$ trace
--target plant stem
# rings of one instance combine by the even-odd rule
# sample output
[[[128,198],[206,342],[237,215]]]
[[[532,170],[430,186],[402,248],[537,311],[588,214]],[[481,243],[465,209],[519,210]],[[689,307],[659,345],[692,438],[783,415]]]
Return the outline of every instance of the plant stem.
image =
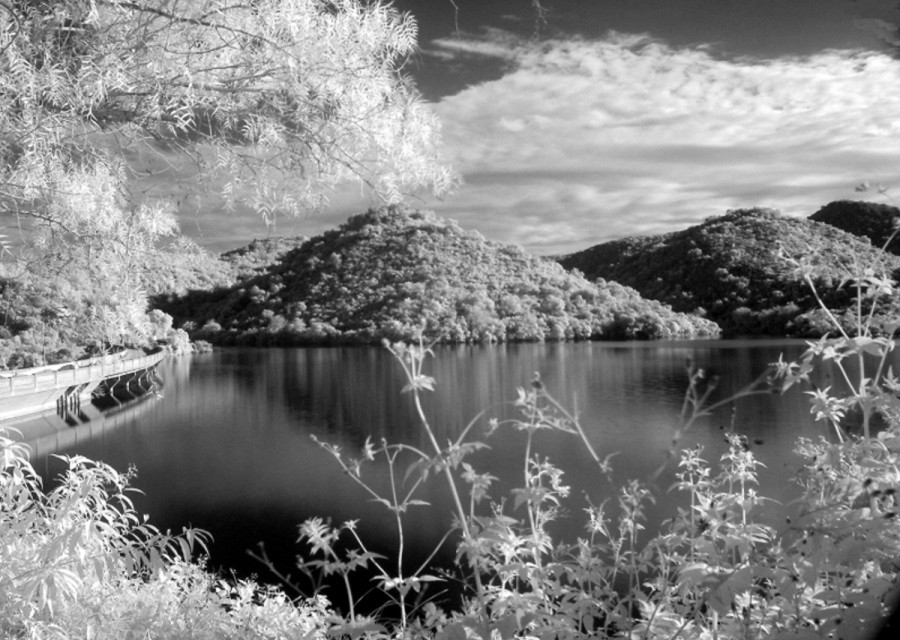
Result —
[[[394,469],[395,458],[399,451],[395,451],[392,455],[387,456],[392,497],[393,509],[398,535],[397,572],[396,577],[398,581],[401,613],[400,620],[401,629],[405,629],[407,625],[406,600],[406,591],[407,587],[404,581],[403,564],[405,541],[403,525],[401,514],[400,505],[398,499]],[[383,447],[387,449],[387,444],[383,441]]]

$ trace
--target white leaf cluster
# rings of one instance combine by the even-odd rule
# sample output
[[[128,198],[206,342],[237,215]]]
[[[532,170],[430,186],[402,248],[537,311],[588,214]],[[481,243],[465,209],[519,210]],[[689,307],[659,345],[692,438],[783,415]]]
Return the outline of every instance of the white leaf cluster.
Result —
[[[0,11],[0,188],[3,196],[15,200],[29,197],[28,190],[52,188],[60,170],[76,175],[103,155],[129,161],[137,146],[151,149],[167,160],[186,153],[201,169],[201,181],[227,186],[224,193],[250,203],[288,210],[320,206],[329,189],[347,179],[360,179],[387,200],[398,201],[404,193],[424,186],[442,192],[452,186],[452,173],[438,161],[438,122],[401,71],[404,61],[415,51],[417,30],[414,20],[381,2],[363,3],[356,0],[265,0],[241,5],[223,0],[138,0],[62,0],[48,10],[42,3],[17,11]]]

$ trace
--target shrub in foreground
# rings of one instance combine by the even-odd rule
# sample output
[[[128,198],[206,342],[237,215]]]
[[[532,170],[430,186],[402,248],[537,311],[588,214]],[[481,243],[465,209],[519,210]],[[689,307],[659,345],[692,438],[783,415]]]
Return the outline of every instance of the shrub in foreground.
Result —
[[[390,603],[377,621],[356,614],[352,606],[345,618],[333,621],[329,632],[352,637],[435,637],[441,640],[511,638],[867,638],[877,631],[896,597],[898,584],[896,560],[900,555],[900,511],[895,492],[900,482],[900,421],[873,436],[865,419],[861,435],[848,436],[837,418],[853,406],[899,415],[895,396],[880,392],[900,383],[887,376],[841,399],[812,391],[815,413],[835,428],[834,437],[798,441],[796,450],[804,462],[797,475],[799,499],[794,515],[780,526],[763,518],[764,497],[757,492],[758,476],[765,471],[745,436],[728,433],[728,448],[716,465],[708,463],[698,448],[678,449],[681,439],[697,420],[734,400],[710,401],[716,384],[699,369],[691,369],[684,413],[670,452],[677,465],[675,488],[685,499],[674,520],[653,532],[646,512],[657,496],[655,480],[667,465],[663,461],[655,477],[621,485],[612,504],[580,504],[569,494],[564,471],[537,451],[536,433],[551,430],[581,438],[597,465],[598,481],[610,472],[610,458],[597,455],[576,416],[549,395],[538,378],[518,395],[518,419],[489,425],[488,440],[497,429],[513,428],[527,435],[521,482],[508,496],[490,496],[496,477],[476,469],[467,458],[489,443],[470,439],[475,421],[445,447],[437,442],[419,398],[435,384],[423,371],[427,348],[395,344],[390,347],[407,372],[407,387],[433,451],[398,444],[368,442],[357,459],[326,443],[319,443],[334,456],[349,477],[393,514],[400,558],[388,561],[371,553],[351,522],[335,528],[315,518],[301,526],[301,538],[310,546],[304,568],[341,576],[350,602],[355,597],[349,575],[367,569]],[[402,514],[424,505],[417,492],[432,475],[446,479],[456,506],[458,576],[445,576],[424,566],[410,568],[401,555],[407,537]],[[892,341],[880,338],[870,341],[819,341],[796,363],[779,362],[739,395],[765,393],[802,383],[823,360],[841,365],[866,350],[883,358],[892,348]],[[580,510],[586,513],[585,534],[573,545],[554,540],[549,528],[560,512]],[[389,490],[381,494],[366,482],[367,462],[385,458],[391,473]],[[463,606],[444,611],[434,599],[453,579],[466,585]]]
[[[57,487],[46,494],[27,456],[27,449],[0,432],[0,632],[1,638],[44,640],[56,639],[119,640],[124,638],[217,640],[234,639],[321,638],[328,613],[327,603],[322,597],[295,604],[279,591],[249,582],[232,583],[217,579],[189,559],[196,548],[205,548],[206,538],[201,532],[187,530],[180,537],[161,533],[137,515],[128,494],[131,474],[120,474],[108,466],[78,457],[66,458],[68,466]]]
[[[300,528],[312,556],[300,566],[343,576],[348,598],[354,600],[349,574],[367,568],[392,605],[377,623],[350,613],[331,627],[332,633],[379,637],[433,636],[441,640],[511,638],[815,638],[850,639],[871,637],[879,628],[898,598],[900,545],[900,382],[888,365],[900,322],[883,322],[877,308],[892,296],[893,283],[886,275],[867,268],[847,279],[857,307],[852,333],[825,304],[816,286],[815,262],[795,261],[797,276],[806,282],[836,337],[812,342],[796,362],[778,361],[737,396],[784,391],[796,385],[807,385],[815,416],[830,428],[818,440],[800,439],[795,449],[803,462],[796,476],[800,496],[793,515],[782,524],[767,522],[760,512],[766,499],[757,492],[758,476],[764,471],[744,436],[728,433],[728,448],[715,469],[696,448],[679,450],[681,439],[696,421],[737,398],[714,401],[715,380],[691,367],[681,422],[673,434],[669,458],[651,479],[630,481],[619,489],[614,505],[573,504],[563,470],[536,450],[535,434],[549,429],[580,438],[597,465],[598,477],[610,473],[610,459],[595,452],[577,417],[547,393],[538,377],[515,400],[521,416],[508,424],[490,423],[486,438],[502,427],[527,434],[520,485],[505,496],[490,496],[495,477],[474,467],[468,456],[489,445],[470,438],[477,418],[446,446],[438,442],[420,398],[436,384],[424,371],[428,347],[388,344],[403,370],[430,449],[369,441],[356,459],[327,443],[319,443],[334,456],[349,477],[394,515],[399,554],[394,565],[371,554],[351,523],[335,528],[313,519]],[[424,504],[417,492],[432,475],[444,478],[456,504],[458,580],[466,587],[462,608],[444,611],[427,595],[449,579],[422,566],[411,570],[403,560],[405,512]],[[656,497],[655,482],[671,459],[678,462],[676,489],[687,499],[675,518],[655,532],[648,531],[647,508]],[[580,508],[587,512],[585,535],[572,545],[553,540],[549,526],[564,508],[570,512]],[[366,463],[380,457],[386,460],[390,475],[389,491],[380,494],[366,480]],[[810,375],[818,368],[826,369],[843,385],[824,388],[812,384]],[[877,433],[874,425],[878,416],[888,425]],[[341,543],[342,533],[353,541],[348,550]],[[846,428],[851,417],[859,430]]]

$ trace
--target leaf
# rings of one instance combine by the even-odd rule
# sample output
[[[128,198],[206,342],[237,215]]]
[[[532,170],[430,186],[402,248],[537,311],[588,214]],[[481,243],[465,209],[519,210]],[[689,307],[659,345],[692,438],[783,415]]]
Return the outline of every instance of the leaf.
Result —
[[[869,554],[871,543],[864,540],[859,540],[849,537],[839,543],[835,560],[838,564],[853,567],[858,566]]]
[[[494,630],[498,631],[502,640],[510,640],[515,636],[518,626],[515,615],[509,614],[500,619],[500,620],[492,626]]]
[[[422,389],[430,391],[434,391],[435,381],[433,377],[420,374],[413,376],[410,380],[410,382],[401,389],[401,393],[406,393],[410,391]]]
[[[336,625],[329,628],[327,632],[328,636],[337,638],[347,636],[353,639],[360,638],[373,633],[386,633],[386,629],[384,626],[366,618],[358,618],[357,620]]]
[[[768,640],[821,640],[823,635],[811,629],[785,629],[772,636],[767,636]]]
[[[404,485],[414,473],[419,475],[419,479],[423,481],[428,479],[434,462],[432,459],[422,458],[408,465],[403,478]]]
[[[418,576],[417,580],[420,582],[440,582],[445,581],[445,578],[428,574],[423,574],[425,575]]]
[[[449,624],[436,635],[436,640],[469,640],[464,626],[461,623],[455,622],[450,624]]]
[[[685,566],[679,573],[679,583],[691,586],[697,586],[701,584],[710,577],[715,577],[709,564],[705,563],[693,563]]]

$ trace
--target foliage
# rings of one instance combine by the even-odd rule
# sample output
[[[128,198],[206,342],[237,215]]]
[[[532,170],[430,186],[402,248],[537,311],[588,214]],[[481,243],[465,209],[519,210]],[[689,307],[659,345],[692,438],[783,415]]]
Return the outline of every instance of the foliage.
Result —
[[[448,187],[449,173],[436,162],[437,124],[400,70],[405,59],[415,50],[416,22],[384,3],[349,0],[265,0],[245,5],[217,0],[186,1],[180,0],[64,0],[5,4],[0,17],[0,152],[4,158],[0,200],[21,205],[49,195],[61,177],[90,174],[99,161],[118,170],[123,163],[147,169],[136,157],[152,157],[190,172],[195,187],[225,178],[221,192],[231,201],[244,200],[265,214],[318,205],[328,187],[348,178],[359,178],[394,199],[405,188],[430,185],[439,190]]]
[[[733,211],[682,231],[659,236],[627,238],[602,244],[560,259],[564,267],[580,269],[589,278],[607,278],[635,288],[643,296],[670,304],[675,311],[700,311],[719,324],[726,335],[768,334],[818,337],[831,328],[828,324],[815,321],[818,304],[806,282],[790,261],[805,256],[816,256],[815,270],[811,275],[824,303],[838,317],[854,306],[853,291],[841,286],[847,273],[855,273],[862,265],[883,266],[891,274],[900,264],[895,256],[886,256],[863,240],[825,224],[785,217],[773,210],[751,209]],[[881,306],[886,318],[893,309],[893,304]],[[843,323],[845,330],[853,327],[852,323]]]
[[[262,274],[273,267],[285,255],[305,243],[307,238],[303,236],[295,237],[271,237],[263,239],[256,239],[247,245],[221,254],[221,260],[231,267],[233,274],[233,282],[242,282]]]
[[[161,251],[149,252],[143,255],[142,274],[150,306],[154,306],[155,297],[168,294],[182,294],[192,289],[200,289],[230,283],[234,277],[230,265],[222,261],[219,256],[210,253],[184,236],[178,236],[175,240],[161,247]]]
[[[48,279],[43,279],[34,274],[15,280],[0,281],[0,310],[3,320],[0,330],[0,369],[13,369],[65,362],[101,354],[110,349],[120,349],[124,346],[165,347],[173,353],[186,353],[191,351],[189,339],[184,330],[172,328],[172,317],[156,308],[146,312],[146,298],[142,288],[122,295],[136,297],[127,305],[111,296],[104,296],[104,292],[95,292],[86,285],[73,285],[70,278],[77,278],[78,272],[73,268]]]
[[[445,342],[486,342],[490,341],[660,338],[716,333],[715,325],[698,318],[674,313],[664,305],[642,299],[634,291],[614,283],[600,282],[593,284],[547,260],[529,256],[519,248],[487,241],[478,234],[464,231],[455,223],[426,212],[390,207],[355,216],[339,228],[311,239],[288,253],[259,276],[236,283],[232,288],[190,294],[160,305],[181,323],[190,322],[200,328],[191,335],[217,343],[296,344],[323,342],[371,342],[415,336],[423,325],[430,336]]]
[[[746,437],[731,432],[717,470],[704,460],[700,448],[679,451],[675,489],[687,498],[676,517],[657,532],[647,531],[646,508],[657,496],[653,481],[634,480],[620,487],[615,506],[587,504],[587,534],[572,545],[553,540],[549,526],[562,510],[575,511],[563,470],[535,450],[534,434],[547,429],[580,437],[603,477],[609,474],[611,456],[601,458],[586,437],[577,417],[549,395],[538,377],[518,393],[519,417],[504,425],[491,420],[486,439],[505,426],[527,433],[521,484],[505,497],[490,496],[496,477],[476,470],[467,458],[488,443],[470,438],[479,416],[446,446],[438,443],[419,397],[435,387],[423,367],[429,349],[424,346],[388,345],[405,371],[410,392],[432,451],[369,441],[358,459],[322,442],[355,483],[394,514],[399,553],[395,569],[368,552],[357,535],[349,551],[339,548],[340,531],[313,520],[301,526],[301,539],[326,560],[299,559],[305,571],[327,569],[344,575],[375,566],[377,584],[397,607],[375,619],[350,612],[332,624],[332,632],[356,637],[515,638],[870,638],[900,597],[900,503],[896,494],[900,476],[900,382],[888,365],[899,323],[877,324],[877,307],[892,295],[893,280],[871,266],[846,277],[857,302],[854,331],[848,333],[825,304],[813,277],[814,255],[794,264],[838,336],[812,342],[796,362],[779,361],[740,394],[769,393],[807,384],[812,413],[834,430],[832,438],[799,439],[796,451],[804,462],[796,477],[801,495],[791,516],[781,523],[765,519],[765,499],[756,489],[763,468]],[[430,476],[443,477],[454,497],[458,530],[457,559],[467,596],[462,608],[445,612],[427,591],[450,577],[430,574],[426,565],[409,572],[403,565],[403,513],[426,505],[416,494]],[[716,381],[691,366],[681,425],[673,435],[673,451],[696,419],[733,400],[712,401]],[[377,457],[388,459],[391,491],[381,495],[365,482],[365,465]],[[829,369],[836,384],[823,389],[810,381],[815,369]],[[881,416],[886,427],[875,433],[874,417]],[[406,454],[405,474],[398,461]]]
[[[810,216],[810,220],[825,223],[853,234],[859,236],[868,238],[874,247],[883,249],[895,255],[900,255],[900,242],[895,241],[887,242],[894,234],[898,218],[900,218],[900,209],[892,205],[868,202],[842,200],[829,203]]]
[[[118,191],[120,177],[113,175],[109,167],[98,164],[90,175],[82,174],[76,181],[72,175],[61,175],[56,182],[62,192],[46,204],[44,212],[46,219],[33,227],[29,243],[5,269],[9,284],[6,289],[7,311],[14,306],[20,315],[5,318],[5,326],[18,329],[17,334],[30,328],[46,334],[47,329],[59,331],[62,342],[83,347],[93,344],[139,344],[148,340],[147,288],[154,275],[147,270],[147,258],[152,255],[158,263],[172,258],[172,253],[158,247],[161,240],[173,237],[177,230],[174,215],[164,208],[144,206],[132,209]]]
[[[797,514],[780,526],[765,519],[765,498],[755,490],[762,467],[746,437],[731,433],[717,470],[704,460],[698,447],[679,452],[676,490],[687,498],[675,519],[657,533],[647,532],[646,508],[656,495],[653,484],[636,480],[621,486],[614,505],[587,505],[587,534],[573,545],[554,542],[548,527],[563,509],[575,510],[561,469],[535,451],[533,435],[543,430],[561,431],[584,439],[602,477],[610,471],[610,456],[601,460],[583,434],[578,419],[550,396],[537,378],[515,401],[522,415],[507,425],[528,435],[520,485],[505,499],[490,498],[495,477],[475,470],[466,457],[488,444],[470,438],[475,420],[452,442],[439,446],[418,397],[433,388],[434,380],[421,372],[428,348],[399,344],[389,346],[406,371],[411,395],[434,451],[368,441],[358,459],[321,441],[355,483],[394,514],[399,551],[394,566],[368,551],[350,522],[336,529],[315,518],[301,525],[301,537],[312,555],[300,560],[303,570],[339,573],[346,579],[353,572],[373,570],[376,584],[395,606],[374,617],[351,611],[331,623],[330,634],[354,637],[525,638],[756,638],[872,637],[892,605],[898,586],[895,562],[900,546],[896,489],[900,459],[900,422],[875,437],[865,435],[842,442],[799,440],[798,452],[806,462],[797,477],[802,493]],[[416,493],[432,475],[444,477],[456,497],[459,577],[431,574],[426,566],[405,569],[403,516],[409,509],[429,507]],[[813,367],[805,356],[798,362],[774,367],[768,378],[747,392],[768,392],[768,384],[786,387],[805,379]],[[461,609],[443,611],[433,590],[453,579],[465,581],[468,597]],[[707,393],[701,371],[693,370],[683,429],[706,407]],[[389,460],[390,490],[381,495],[365,482],[366,465],[380,456]],[[341,531],[350,531],[352,543],[348,549],[341,541]],[[505,425],[491,424],[487,437]]]
[[[415,21],[384,3],[349,0],[267,0],[245,4],[214,0],[61,0],[57,2],[17,2],[0,4],[0,214],[12,219],[19,236],[12,242],[2,235],[0,277],[23,299],[6,301],[21,312],[4,325],[27,346],[55,331],[60,343],[83,350],[95,345],[138,344],[146,341],[148,296],[166,291],[180,292],[217,282],[218,264],[178,234],[174,207],[216,191],[229,207],[239,202],[251,206],[269,220],[278,214],[320,207],[332,186],[356,178],[390,201],[422,186],[445,192],[454,180],[437,158],[438,130],[436,121],[402,73],[402,64],[415,48]],[[47,303],[29,309],[28,300],[36,295]],[[34,318],[52,308],[53,323]]]
[[[132,473],[121,475],[103,463],[94,463],[80,457],[67,458],[68,467],[55,488],[46,493],[28,459],[25,447],[0,433],[0,611],[0,636],[37,640],[86,638],[117,640],[130,637],[220,639],[320,638],[329,613],[324,598],[294,603],[276,589],[260,587],[249,581],[230,583],[215,578],[189,559],[194,548],[204,549],[208,538],[203,532],[186,530],[180,537],[161,533],[137,514],[129,496]]]
[[[201,291],[230,287],[262,274],[273,266],[289,251],[302,245],[307,238],[300,236],[291,238],[279,237],[270,237],[262,239],[255,239],[247,245],[228,251],[216,256],[189,246],[183,249],[183,256],[188,256],[190,260],[176,260],[166,268],[161,265],[148,268],[148,272],[164,275],[165,279],[157,276],[150,290],[151,305],[171,303],[179,296],[183,296],[192,291]]]

